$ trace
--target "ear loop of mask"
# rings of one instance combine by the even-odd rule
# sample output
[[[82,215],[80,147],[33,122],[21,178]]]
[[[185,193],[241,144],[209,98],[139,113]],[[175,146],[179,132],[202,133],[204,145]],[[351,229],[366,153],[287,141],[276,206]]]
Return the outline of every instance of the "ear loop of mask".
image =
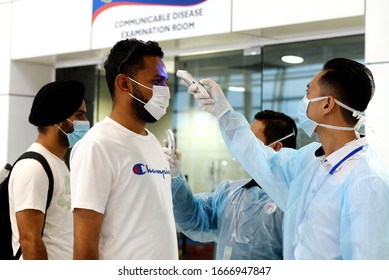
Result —
[[[63,130],[60,126],[56,125],[54,125],[66,135],[71,134],[75,129],[75,122],[68,119],[66,120],[73,124],[73,131],[68,133]],[[89,125],[89,121],[77,121],[80,123],[88,123]]]
[[[275,141],[268,145],[266,146],[270,146],[269,147],[278,142],[280,142],[286,139],[295,135],[295,133],[293,132],[289,134],[284,137],[281,138]]]
[[[363,116],[362,112],[356,110],[344,104],[336,99],[335,100],[335,101],[338,105],[351,112],[352,112],[352,116],[357,119],[357,122],[353,128],[352,128],[355,132],[357,139],[361,138],[360,137],[360,135],[359,131],[362,125],[364,125],[366,122],[366,118],[367,117]]]
[[[70,134],[71,132],[68,133],[63,130],[60,126],[56,125],[59,130],[60,130],[66,135]],[[65,119],[68,121],[73,124],[73,130],[74,128],[74,122],[69,120],[70,119]]]
[[[317,123],[317,125],[323,127],[338,130],[351,131],[355,129],[352,127],[345,127],[337,126],[326,124]],[[329,96],[320,96],[322,97],[317,97],[312,99],[308,99],[310,103],[313,102],[314,102],[329,98],[327,97]],[[348,110],[355,111],[355,110],[334,99],[337,104],[342,107]],[[347,107],[344,107],[345,106]]]
[[[318,126],[324,127],[337,130],[350,131],[354,131],[358,140],[360,137],[359,130],[362,125],[366,123],[366,119],[362,114],[362,112],[356,110],[346,105],[334,98],[335,102],[336,103],[341,107],[351,112],[352,112],[352,116],[356,118],[358,120],[355,126],[353,127],[343,127],[317,123]],[[323,96],[325,97],[319,97],[309,100],[310,102],[315,101],[322,100],[320,99],[324,99],[328,96]]]
[[[133,79],[127,76],[128,79],[137,84],[152,91],[153,89],[144,85]],[[132,93],[128,93],[129,95],[138,101],[145,105],[147,104],[147,103],[134,96]]]
[[[56,127],[60,130],[66,135],[69,134],[65,132],[60,126],[56,125]]]

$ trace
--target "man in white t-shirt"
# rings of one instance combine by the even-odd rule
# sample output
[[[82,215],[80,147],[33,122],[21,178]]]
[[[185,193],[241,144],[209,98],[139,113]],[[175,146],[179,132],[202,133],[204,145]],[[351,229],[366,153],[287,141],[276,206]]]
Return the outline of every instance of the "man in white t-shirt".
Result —
[[[102,121],[96,124],[74,148],[70,156],[72,205],[74,221],[74,259],[178,259],[177,242],[170,187],[171,178],[169,165],[166,159],[161,146],[155,137],[145,126],[160,119],[164,115],[169,104],[170,93],[167,86],[168,74],[162,59],[164,55],[158,43],[151,41],[145,42],[134,39],[120,41],[112,48],[105,64],[106,78],[113,102],[112,112]]]
[[[21,247],[21,259],[52,259],[59,260],[72,258],[73,240],[73,228],[72,215],[70,207],[70,185],[69,170],[64,161],[65,152],[88,130],[89,126],[86,116],[86,106],[84,100],[85,87],[80,81],[69,80],[71,81],[56,81],[43,86],[37,94],[34,99],[29,117],[29,122],[38,127],[38,137],[28,150],[40,153],[47,160],[53,175],[53,193],[50,205],[45,216],[49,184],[49,179],[41,163],[34,159],[24,159],[15,164],[11,174],[9,186],[10,216],[12,229],[12,241],[14,256]]]

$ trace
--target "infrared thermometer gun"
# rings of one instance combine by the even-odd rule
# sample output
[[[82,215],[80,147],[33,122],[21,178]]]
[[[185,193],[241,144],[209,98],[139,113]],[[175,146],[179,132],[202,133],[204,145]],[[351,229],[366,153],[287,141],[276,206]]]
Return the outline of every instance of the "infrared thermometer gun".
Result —
[[[166,138],[168,144],[167,148],[171,150],[172,154],[173,161],[175,161],[175,153],[176,147],[174,135],[171,129],[165,130]]]
[[[202,84],[193,77],[188,71],[184,70],[177,70],[176,75],[180,78],[187,82],[187,84],[192,85],[192,84],[197,85],[197,86],[200,91],[209,95],[207,91]]]

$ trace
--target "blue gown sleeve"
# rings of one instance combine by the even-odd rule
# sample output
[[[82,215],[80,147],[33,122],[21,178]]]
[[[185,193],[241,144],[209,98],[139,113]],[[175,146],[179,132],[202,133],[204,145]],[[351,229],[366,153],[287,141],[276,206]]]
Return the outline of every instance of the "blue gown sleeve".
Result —
[[[293,178],[295,170],[296,149],[283,148],[279,152],[275,152],[272,148],[265,146],[252,132],[249,124],[243,115],[237,112],[231,110],[220,118],[219,123],[220,130],[225,143],[230,152],[244,169],[255,181],[259,183],[275,203],[284,211],[286,209],[289,187],[290,183]]]
[[[173,208],[177,228],[187,236],[193,240],[201,242],[216,242],[218,237],[217,221],[218,201],[219,201],[217,196],[218,192],[208,193],[201,193],[193,195],[188,183],[182,173],[180,175],[172,179],[172,186]]]
[[[389,179],[386,172],[380,172],[381,168],[375,168],[376,175],[366,174],[363,173],[375,164],[371,161],[356,172],[349,180],[352,182],[345,182],[348,186],[343,196],[343,204],[341,216],[340,239],[340,243],[343,259],[363,259],[368,260],[389,259],[389,183]]]

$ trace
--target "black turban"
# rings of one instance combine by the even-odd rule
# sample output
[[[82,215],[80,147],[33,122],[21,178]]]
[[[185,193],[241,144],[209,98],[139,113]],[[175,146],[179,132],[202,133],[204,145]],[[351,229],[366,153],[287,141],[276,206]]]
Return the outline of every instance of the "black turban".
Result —
[[[57,81],[47,84],[41,88],[35,97],[32,106],[29,118],[30,123],[37,126],[49,126],[64,121],[75,113],[81,106],[84,99],[85,86],[81,82],[74,80],[69,80],[67,81]]]

